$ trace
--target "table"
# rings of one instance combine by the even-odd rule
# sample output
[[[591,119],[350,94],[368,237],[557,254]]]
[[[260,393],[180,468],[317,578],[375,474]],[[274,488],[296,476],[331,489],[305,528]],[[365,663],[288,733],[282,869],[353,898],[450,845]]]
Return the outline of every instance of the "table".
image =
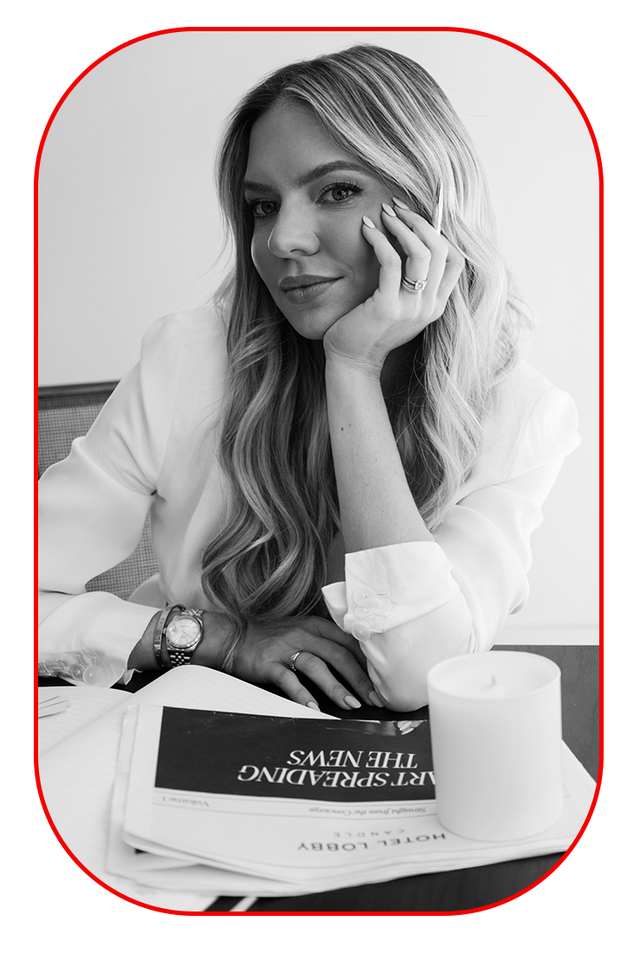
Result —
[[[486,907],[519,893],[538,880],[558,862],[563,854],[552,854],[479,867],[406,877],[395,880],[288,898],[260,898],[249,907],[249,913],[447,913]],[[594,646],[532,646],[496,645],[495,650],[518,650],[546,656],[558,664],[561,670],[563,739],[593,778],[597,780],[599,775],[600,724],[599,720],[600,650]],[[420,718],[428,714],[426,707],[411,713],[398,714],[363,705],[358,712],[358,719]],[[353,717],[353,712],[340,710],[315,690],[321,710],[336,716]],[[238,898],[216,898],[206,912],[226,912],[238,903]],[[138,674],[126,689],[137,689],[157,676]],[[55,679],[45,682],[46,686],[62,682]]]
[[[561,859],[562,854],[553,854],[473,868],[419,875],[373,884],[290,898],[260,898],[249,908],[249,912],[326,913],[445,913],[486,907],[519,893],[537,881]],[[600,651],[597,646],[532,646],[496,645],[493,650],[518,650],[546,656],[558,664],[561,670],[563,739],[593,778],[598,780],[600,745],[599,701]],[[229,908],[237,901],[228,898],[219,898],[210,908],[214,913]],[[338,716],[353,716],[353,713],[342,712],[319,697],[321,709]],[[358,712],[358,718],[381,718],[381,711],[363,706]],[[427,707],[409,714],[396,714],[385,710],[388,718],[409,718],[425,716]]]

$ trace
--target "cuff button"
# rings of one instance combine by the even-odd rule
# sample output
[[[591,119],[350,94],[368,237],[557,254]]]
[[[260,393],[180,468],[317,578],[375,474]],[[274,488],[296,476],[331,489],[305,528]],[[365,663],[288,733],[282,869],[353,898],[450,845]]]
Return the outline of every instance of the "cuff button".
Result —
[[[359,623],[354,625],[352,632],[353,635],[358,641],[365,642],[369,640],[371,636],[371,633],[369,629],[366,625]]]
[[[354,615],[357,617],[367,617],[371,615],[374,611],[374,605],[369,605],[367,606],[358,606],[355,608]]]
[[[374,594],[372,590],[368,588],[359,587],[354,590],[353,598],[357,605],[361,605],[365,604],[373,598]]]
[[[98,672],[94,666],[89,666],[84,669],[83,674],[83,682],[86,684],[93,684],[97,683],[98,679]]]

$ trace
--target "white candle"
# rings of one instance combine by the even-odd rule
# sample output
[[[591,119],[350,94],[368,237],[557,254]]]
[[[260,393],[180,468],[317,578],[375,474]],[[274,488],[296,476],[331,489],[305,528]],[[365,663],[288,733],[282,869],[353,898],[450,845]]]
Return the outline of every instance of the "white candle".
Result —
[[[561,762],[561,717],[560,670],[554,662],[544,657],[528,653],[500,651],[462,656],[443,661],[430,670],[427,678],[437,809],[438,818],[444,827],[465,838],[487,841],[506,842],[534,836],[555,824],[562,813],[563,797]]]

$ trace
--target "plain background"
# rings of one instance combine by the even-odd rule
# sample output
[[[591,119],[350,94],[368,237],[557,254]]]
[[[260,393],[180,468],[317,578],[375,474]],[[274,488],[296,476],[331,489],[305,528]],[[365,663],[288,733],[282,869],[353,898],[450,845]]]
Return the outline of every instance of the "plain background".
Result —
[[[539,323],[531,357],[542,372],[575,398],[580,416],[581,447],[569,457],[545,507],[545,521],[535,536],[530,600],[522,612],[510,619],[501,642],[597,643],[597,610],[598,186],[595,151],[584,120],[567,92],[545,69],[524,54],[494,39],[456,32],[187,32],[148,38],[115,53],[90,71],[65,99],[44,143],[39,182],[40,297],[39,378],[41,385],[119,379],[137,360],[142,333],[157,317],[207,298],[218,284],[225,265],[211,166],[224,120],[240,96],[261,77],[283,63],[365,42],[391,47],[421,62],[442,86],[474,139],[491,183],[506,258]]]
[[[14,733],[5,740],[5,761],[17,789],[3,791],[1,810],[10,830],[5,842],[5,863],[12,879],[5,933],[43,952],[62,942],[66,959],[85,959],[88,948],[96,959],[138,956],[142,945],[163,960],[185,952],[252,957],[274,944],[282,957],[325,958],[334,947],[345,953],[388,957],[404,942],[431,954],[495,959],[517,955],[525,960],[576,953],[592,958],[627,946],[637,912],[635,890],[626,879],[638,845],[633,832],[620,843],[621,826],[633,824],[637,811],[636,737],[633,708],[640,665],[637,640],[638,518],[633,505],[633,481],[640,467],[637,443],[631,441],[637,405],[637,359],[640,348],[636,297],[631,280],[637,274],[638,240],[637,134],[635,125],[637,36],[627,0],[611,0],[598,16],[587,16],[581,0],[538,0],[534,8],[504,0],[449,0],[446,9],[408,3],[392,11],[379,5],[366,12],[366,22],[412,26],[425,23],[486,31],[525,47],[557,71],[578,97],[595,129],[605,165],[607,246],[605,297],[607,322],[605,436],[605,502],[607,510],[607,573],[604,586],[606,654],[605,776],[598,803],[585,835],[565,863],[544,882],[508,904],[465,917],[267,917],[231,918],[187,918],[157,914],[124,902],[88,879],[63,851],[45,819],[33,783],[31,701],[20,682],[10,686],[1,705]],[[3,127],[9,147],[0,156],[6,199],[6,221],[0,245],[6,270],[4,287],[11,359],[0,380],[3,409],[14,413],[5,420],[4,441],[14,469],[4,471],[2,490],[11,506],[2,564],[3,582],[15,609],[30,610],[33,603],[33,329],[32,318],[33,168],[40,138],[57,99],[89,64],[120,43],[154,30],[188,24],[239,24],[236,8],[224,8],[213,18],[210,0],[183,0],[178,11],[172,0],[115,0],[92,16],[82,0],[60,0],[55,4],[26,2],[6,10],[5,53],[0,65],[7,95]],[[266,11],[246,11],[245,21],[276,26],[363,23],[362,4],[328,0],[322,9],[300,10],[298,4],[274,0]],[[13,649],[13,662],[24,676],[32,671],[33,651],[27,642]]]

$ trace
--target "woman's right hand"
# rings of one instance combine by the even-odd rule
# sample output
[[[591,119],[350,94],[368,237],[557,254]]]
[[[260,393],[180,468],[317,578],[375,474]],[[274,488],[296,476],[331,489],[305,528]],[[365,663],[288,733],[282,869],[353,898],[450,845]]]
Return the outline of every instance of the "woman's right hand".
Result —
[[[310,616],[293,621],[287,626],[277,628],[251,625],[235,651],[229,673],[241,679],[255,684],[276,686],[291,699],[299,703],[319,710],[318,704],[304,684],[304,678],[308,679],[341,709],[356,709],[362,700],[378,707],[383,706],[366,671],[366,662],[358,643],[353,637],[345,633],[333,622],[319,617]],[[220,618],[214,614],[205,613],[205,636],[191,662],[220,669]],[[295,671],[290,659],[296,652]]]

